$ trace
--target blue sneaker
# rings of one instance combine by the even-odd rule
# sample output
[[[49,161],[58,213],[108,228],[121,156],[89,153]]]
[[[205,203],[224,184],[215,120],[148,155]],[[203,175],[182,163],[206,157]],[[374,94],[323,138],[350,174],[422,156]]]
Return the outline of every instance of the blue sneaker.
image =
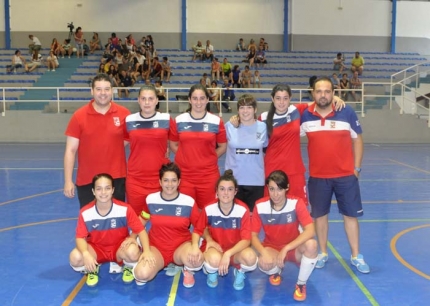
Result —
[[[359,254],[358,254],[356,258],[353,258],[351,255],[351,264],[356,267],[358,271],[365,274],[370,273],[370,269],[368,265],[364,260],[364,259],[363,255]]]
[[[318,259],[316,265],[315,263],[315,268],[317,268],[319,269],[324,267],[326,262],[328,261],[328,254],[326,253],[321,253],[319,254],[318,255]]]
[[[216,272],[214,273],[208,273],[207,276],[207,285],[212,288],[213,288],[217,287],[218,283],[218,273]]]
[[[244,279],[245,281],[245,273],[242,272],[235,268],[234,270],[234,274],[235,278],[234,281],[233,286],[235,290],[241,290],[244,288],[245,284]]]

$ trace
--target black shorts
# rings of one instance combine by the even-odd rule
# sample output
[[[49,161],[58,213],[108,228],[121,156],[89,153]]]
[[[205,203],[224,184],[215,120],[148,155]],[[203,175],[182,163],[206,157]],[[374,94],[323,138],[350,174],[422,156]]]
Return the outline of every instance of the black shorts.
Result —
[[[80,209],[81,208],[86,205],[90,202],[94,200],[94,195],[92,191],[92,184],[86,184],[88,185],[77,186],[77,193],[80,205]],[[114,192],[113,197],[119,200],[124,202],[125,200],[125,178],[116,178],[118,179],[114,179],[114,188],[115,188]]]
[[[238,191],[236,195],[236,198],[247,204],[247,205],[252,213],[256,201],[264,196],[264,186],[249,186],[239,185],[238,187]]]

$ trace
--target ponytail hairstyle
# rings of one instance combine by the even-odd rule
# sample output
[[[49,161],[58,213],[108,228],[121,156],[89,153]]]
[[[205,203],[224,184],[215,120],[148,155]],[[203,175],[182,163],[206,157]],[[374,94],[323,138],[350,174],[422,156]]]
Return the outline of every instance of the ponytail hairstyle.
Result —
[[[292,94],[291,89],[288,85],[284,84],[278,84],[273,87],[271,94],[272,99],[266,120],[267,132],[269,138],[270,138],[273,132],[273,120],[276,109],[274,105],[274,98],[277,92],[282,91],[286,91],[291,99]]]

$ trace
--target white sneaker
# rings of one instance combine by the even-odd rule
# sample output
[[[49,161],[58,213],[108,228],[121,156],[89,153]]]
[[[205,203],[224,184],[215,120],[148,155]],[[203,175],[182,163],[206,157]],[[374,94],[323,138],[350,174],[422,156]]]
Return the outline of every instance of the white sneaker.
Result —
[[[182,271],[182,267],[178,266],[173,263],[171,263],[163,270],[167,271],[164,273],[168,276],[174,276],[181,271]]]
[[[53,69],[50,71],[54,72],[57,70]]]
[[[114,274],[118,273],[122,273],[122,267],[120,266],[115,262],[110,262],[110,266],[109,273]]]

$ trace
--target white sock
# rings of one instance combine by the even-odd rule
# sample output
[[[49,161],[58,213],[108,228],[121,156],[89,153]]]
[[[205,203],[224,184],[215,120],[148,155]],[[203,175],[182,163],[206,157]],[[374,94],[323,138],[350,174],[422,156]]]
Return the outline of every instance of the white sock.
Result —
[[[71,265],[70,263],[70,265],[74,271],[75,270],[77,272],[83,273],[87,272],[85,268],[85,266],[76,267]]]
[[[307,257],[303,255],[302,256],[300,267],[297,284],[301,285],[306,284],[307,281],[315,267],[315,265],[317,261],[317,257],[313,259]]]
[[[218,272],[218,268],[215,268],[210,265],[205,261],[203,264],[204,267],[208,274],[209,273],[214,273]]]
[[[261,269],[261,267],[259,267],[260,271],[261,271],[266,274],[269,275],[279,274],[281,271],[281,269],[277,266],[275,266],[275,267],[267,271]]]
[[[254,271],[257,267],[258,260],[257,260],[254,265],[250,266],[245,266],[247,265],[240,264],[240,268],[239,271],[243,273]]]
[[[141,280],[137,278],[136,279],[135,272],[135,266],[132,270],[132,272],[134,279],[140,283],[139,285],[143,285],[146,284],[146,281]]]
[[[194,272],[197,271],[201,270],[204,264],[202,262],[202,265],[198,267],[192,268],[194,267],[184,266],[184,267],[186,270]]]
[[[130,267],[133,268],[137,265],[137,262],[128,262],[124,260],[123,259],[124,266]]]

